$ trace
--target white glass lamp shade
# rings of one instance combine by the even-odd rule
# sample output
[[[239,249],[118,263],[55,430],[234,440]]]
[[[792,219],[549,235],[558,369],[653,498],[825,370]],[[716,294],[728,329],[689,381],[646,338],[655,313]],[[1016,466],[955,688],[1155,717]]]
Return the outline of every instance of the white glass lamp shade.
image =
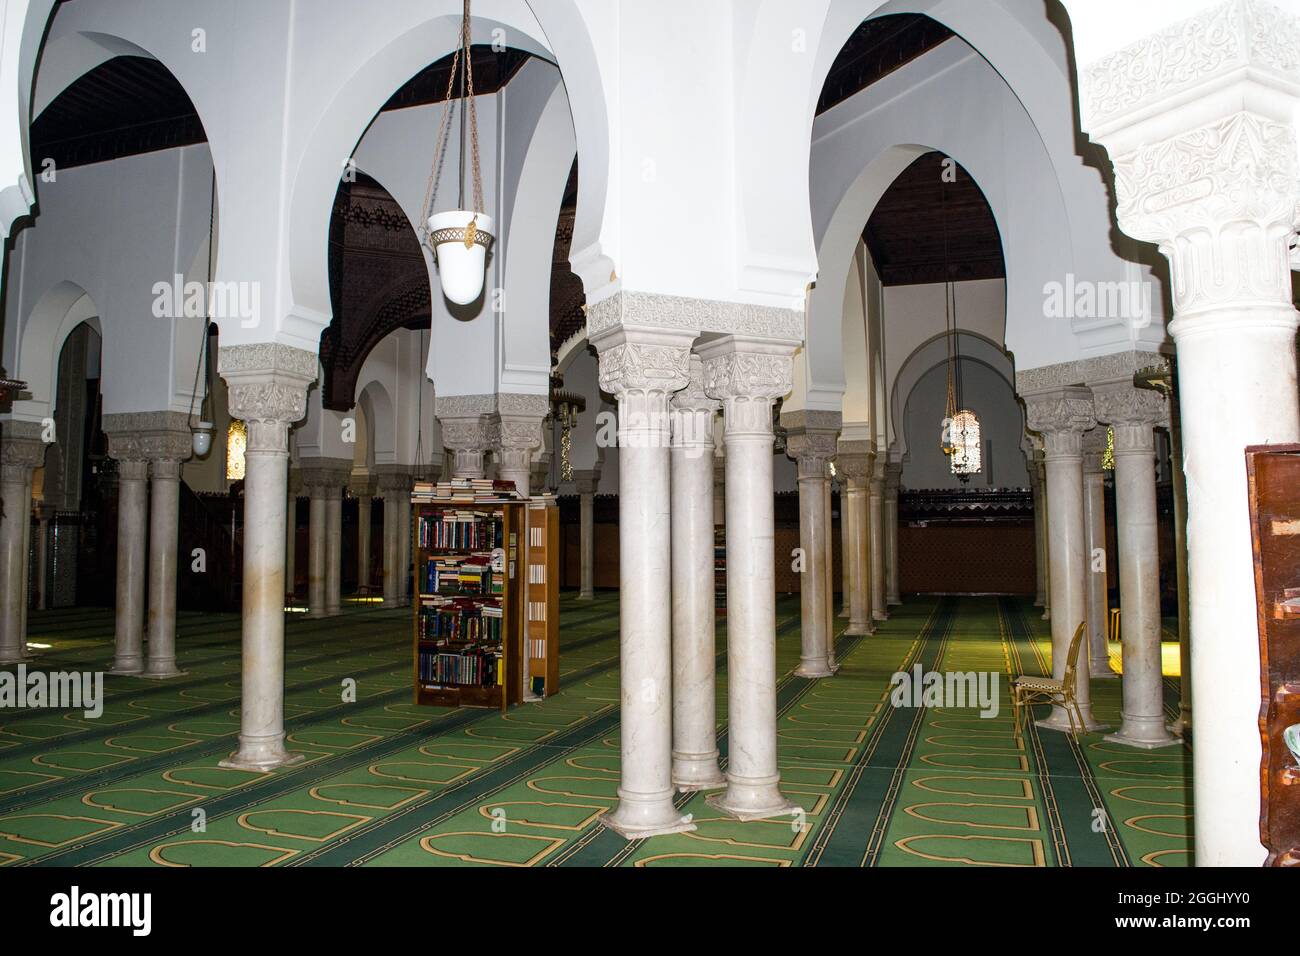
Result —
[[[192,433],[192,444],[194,455],[200,458],[207,456],[211,449],[213,433],[213,422],[199,422]]]
[[[445,297],[453,303],[467,305],[477,300],[483,291],[487,250],[493,241],[494,220],[486,214],[463,210],[453,210],[432,215],[428,221],[430,243],[435,251],[442,290]]]

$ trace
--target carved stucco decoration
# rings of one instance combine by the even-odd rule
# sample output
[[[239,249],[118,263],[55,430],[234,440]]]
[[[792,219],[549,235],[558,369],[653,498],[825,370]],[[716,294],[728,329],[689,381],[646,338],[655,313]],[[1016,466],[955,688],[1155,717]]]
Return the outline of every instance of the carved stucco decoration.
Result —
[[[590,338],[619,324],[686,331],[723,333],[786,340],[802,341],[804,336],[804,311],[798,310],[623,290],[587,308],[587,333]]]

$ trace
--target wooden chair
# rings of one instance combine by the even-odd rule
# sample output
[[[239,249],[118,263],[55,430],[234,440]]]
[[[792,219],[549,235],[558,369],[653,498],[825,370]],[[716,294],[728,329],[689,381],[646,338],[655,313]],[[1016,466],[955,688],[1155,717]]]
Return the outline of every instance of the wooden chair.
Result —
[[[1065,670],[1061,679],[1033,676],[1021,676],[1014,679],[1011,686],[1014,718],[1014,733],[1020,733],[1022,708],[1042,703],[1050,703],[1064,707],[1070,725],[1071,736],[1077,735],[1075,721],[1077,716],[1079,729],[1087,729],[1076,698],[1077,676],[1077,664],[1086,629],[1086,621],[1081,621],[1073,635],[1068,648]]]

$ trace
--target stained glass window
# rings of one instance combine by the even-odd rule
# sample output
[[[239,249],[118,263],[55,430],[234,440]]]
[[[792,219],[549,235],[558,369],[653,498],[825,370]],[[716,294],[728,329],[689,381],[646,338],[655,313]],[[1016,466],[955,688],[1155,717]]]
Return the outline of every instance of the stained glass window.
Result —
[[[982,469],[980,424],[975,414],[969,410],[963,409],[954,416],[951,429],[953,451],[950,459],[952,474],[969,475],[978,474]]]
[[[247,436],[245,422],[238,420],[233,420],[230,424],[227,437],[226,476],[228,480],[243,480],[245,476],[245,455],[247,444]]]

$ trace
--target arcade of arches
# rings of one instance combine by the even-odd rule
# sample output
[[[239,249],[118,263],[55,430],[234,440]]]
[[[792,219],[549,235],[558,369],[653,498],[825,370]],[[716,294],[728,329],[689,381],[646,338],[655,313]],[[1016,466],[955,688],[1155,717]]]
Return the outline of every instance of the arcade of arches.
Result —
[[[102,713],[0,708],[0,864],[618,864],[1166,866],[1297,863],[1296,801],[1280,733],[1299,718],[1295,615],[1275,626],[1292,650],[1262,662],[1245,449],[1300,444],[1292,267],[1300,206],[1300,11],[1285,0],[961,0],[697,3],[686,0],[480,0],[471,23],[483,209],[496,223],[483,296],[466,307],[446,300],[423,227],[429,188],[437,211],[455,209],[464,123],[448,122],[445,157],[434,156],[463,4],[386,2],[386,16],[360,18],[347,2],[9,0],[3,24],[0,197],[5,235],[0,392],[0,673],[102,672]],[[560,693],[501,713],[411,703],[412,486],[451,477],[510,480],[521,495],[557,498],[560,520]],[[1013,715],[1013,678],[1061,679],[1072,703]]]

